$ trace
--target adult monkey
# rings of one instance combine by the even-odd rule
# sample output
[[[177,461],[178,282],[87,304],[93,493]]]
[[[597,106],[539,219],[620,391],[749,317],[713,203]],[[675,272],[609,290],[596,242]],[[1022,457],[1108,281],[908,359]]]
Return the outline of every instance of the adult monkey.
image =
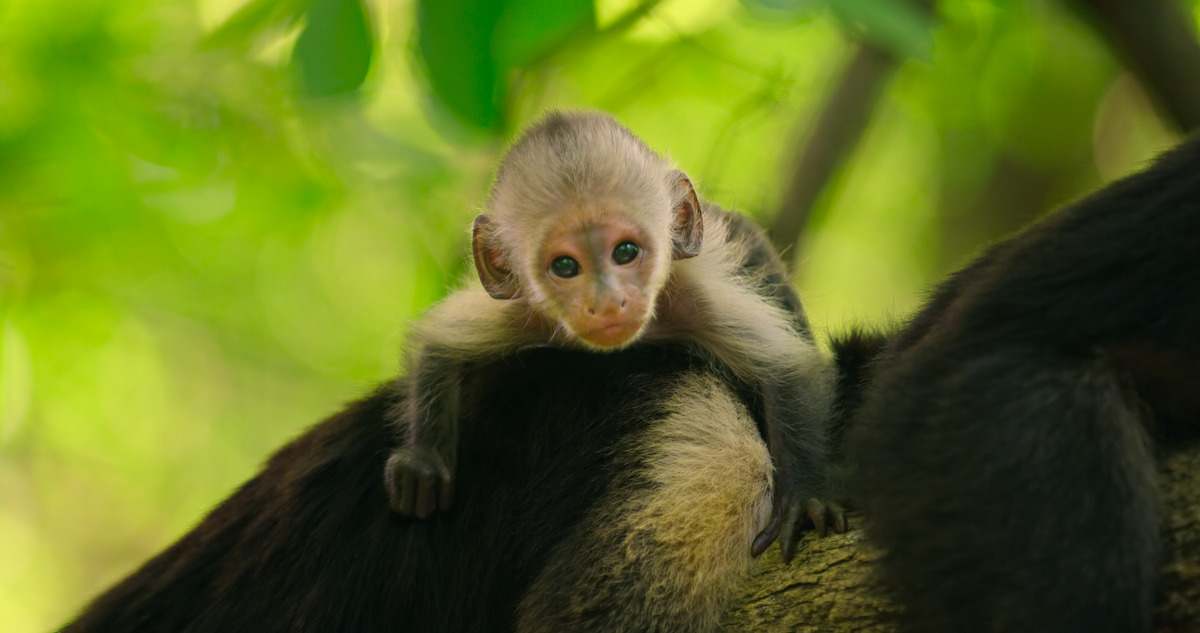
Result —
[[[855,491],[867,521],[867,534],[885,549],[881,572],[903,607],[902,631],[1138,632],[1150,630],[1154,593],[1160,572],[1160,524],[1152,440],[1200,433],[1200,137],[1166,154],[1147,170],[1113,184],[994,247],[943,283],[925,308],[885,344],[876,361],[861,363],[879,341],[856,337],[840,343],[843,376],[865,370],[861,409],[851,415],[847,444]]]
[[[263,471],[213,511],[196,528],[97,599],[65,631],[69,633],[100,631],[410,631],[711,630],[749,563],[751,542],[770,512],[772,466],[751,412],[757,407],[752,392],[724,370],[675,347],[640,346],[611,355],[541,348],[477,367],[467,374],[462,395],[462,419],[474,429],[461,443],[462,481],[455,510],[420,522],[390,512],[380,474],[394,435],[383,421],[396,396],[387,388],[351,405],[275,454]]]

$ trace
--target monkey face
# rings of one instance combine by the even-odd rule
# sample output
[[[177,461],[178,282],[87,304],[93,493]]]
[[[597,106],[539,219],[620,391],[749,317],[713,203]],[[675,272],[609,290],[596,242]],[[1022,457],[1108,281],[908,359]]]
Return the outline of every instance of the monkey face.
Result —
[[[636,341],[652,318],[656,298],[663,285],[669,265],[670,246],[665,238],[654,238],[623,214],[566,214],[549,229],[536,264],[542,268],[534,276],[534,282],[540,286],[538,294],[546,299],[546,311],[585,347],[602,351],[620,349]]]

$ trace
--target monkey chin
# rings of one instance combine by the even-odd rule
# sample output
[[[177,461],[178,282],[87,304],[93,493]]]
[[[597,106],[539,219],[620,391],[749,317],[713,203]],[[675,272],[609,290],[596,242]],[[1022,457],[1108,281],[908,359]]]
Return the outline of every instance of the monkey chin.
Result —
[[[576,336],[583,346],[593,351],[606,352],[614,352],[625,348],[637,341],[644,330],[644,321],[627,320],[599,327],[575,331]]]

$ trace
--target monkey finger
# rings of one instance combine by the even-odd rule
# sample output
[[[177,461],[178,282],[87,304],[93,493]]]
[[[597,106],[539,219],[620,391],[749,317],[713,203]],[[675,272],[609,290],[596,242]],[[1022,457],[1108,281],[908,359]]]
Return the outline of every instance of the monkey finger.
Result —
[[[804,504],[804,511],[813,526],[820,537],[826,536],[828,531],[827,512],[826,504],[815,498],[808,498]]]
[[[395,512],[403,516],[411,516],[413,512],[414,481],[411,471],[403,462],[403,458],[398,455],[393,455],[387,462],[385,468],[385,483],[388,495],[389,507]]]
[[[778,537],[780,533],[780,522],[778,517],[774,517],[768,524],[755,538],[753,542],[751,551],[752,557],[757,557],[763,553]]]
[[[398,506],[397,511],[404,516],[413,516],[415,509],[416,487],[417,483],[415,474],[406,468],[402,468],[398,475],[400,480]]]
[[[826,537],[830,532],[837,533],[845,533],[848,528],[846,509],[838,503],[830,501],[825,501],[815,498],[809,498],[804,505],[805,513],[820,537]]]
[[[449,474],[443,473],[440,478],[440,487],[438,491],[438,509],[442,511],[448,511],[453,505],[455,488],[453,479]]]
[[[843,533],[847,532],[848,528],[847,510],[841,504],[834,502],[827,502],[826,509],[832,520],[833,530],[837,533]]]
[[[421,472],[417,476],[415,507],[415,516],[420,519],[425,519],[431,517],[437,505],[437,492],[439,481],[439,477],[427,472]]]
[[[790,563],[794,556],[797,543],[799,539],[799,527],[802,509],[799,504],[787,504],[783,509],[782,524],[782,531],[780,539],[781,556],[784,563]]]

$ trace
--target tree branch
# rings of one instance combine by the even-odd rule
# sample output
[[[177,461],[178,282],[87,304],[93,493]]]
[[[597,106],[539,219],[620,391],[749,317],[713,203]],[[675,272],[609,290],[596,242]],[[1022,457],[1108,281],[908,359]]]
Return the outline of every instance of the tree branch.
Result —
[[[792,164],[793,168],[773,224],[768,231],[773,244],[793,265],[797,249],[792,248],[811,214],[812,207],[832,176],[856,147],[869,122],[879,96],[899,62],[892,54],[867,43],[862,43],[841,75],[839,83],[824,105],[808,142],[801,146]]]
[[[1195,24],[1179,2],[1168,0],[1072,0],[1073,4],[1106,36],[1117,53],[1138,78],[1168,118],[1185,131],[1200,127],[1200,46],[1197,42]]]

